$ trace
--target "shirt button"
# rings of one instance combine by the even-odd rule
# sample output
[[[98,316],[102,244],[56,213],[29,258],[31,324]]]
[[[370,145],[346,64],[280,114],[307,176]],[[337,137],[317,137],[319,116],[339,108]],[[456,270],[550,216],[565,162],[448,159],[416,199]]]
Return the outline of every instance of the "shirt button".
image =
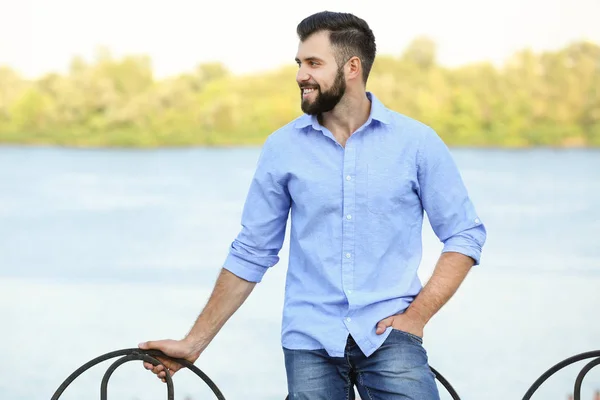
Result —
[[[351,180],[351,176],[349,175],[347,175],[346,178],[347,181],[350,181]]]
[[[352,290],[348,290],[348,294],[351,294],[352,292]]]
[[[347,323],[348,322],[351,322],[351,318],[347,317],[349,318],[346,318]]]
[[[351,256],[351,254],[350,253],[346,253],[345,257],[346,255],[346,258],[350,258]]]
[[[475,221],[475,223],[479,224],[480,223],[480,219],[478,218],[476,218]]]
[[[352,217],[349,213],[346,217],[348,220],[352,219]]]

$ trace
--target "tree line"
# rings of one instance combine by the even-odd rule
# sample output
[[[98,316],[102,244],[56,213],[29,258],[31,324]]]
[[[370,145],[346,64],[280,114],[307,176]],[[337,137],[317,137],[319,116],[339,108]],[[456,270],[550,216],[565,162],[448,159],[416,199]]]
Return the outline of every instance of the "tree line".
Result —
[[[33,80],[24,79],[10,67],[0,67],[0,143],[15,144],[82,146],[116,146],[123,147],[261,145],[267,135],[300,115],[300,94],[295,80],[296,64],[259,73],[240,75],[233,74],[219,62],[200,64],[195,70],[164,79],[154,79],[150,57],[142,55],[131,55],[115,59],[107,49],[100,49],[92,63],[75,57],[65,74],[51,73]],[[600,45],[586,41],[574,42],[559,50],[536,53],[527,49],[514,53],[501,67],[484,62],[450,68],[440,65],[436,58],[436,44],[426,37],[416,38],[400,55],[378,55],[367,86],[388,107],[430,125],[450,146],[502,147],[554,146],[559,147],[600,147]]]

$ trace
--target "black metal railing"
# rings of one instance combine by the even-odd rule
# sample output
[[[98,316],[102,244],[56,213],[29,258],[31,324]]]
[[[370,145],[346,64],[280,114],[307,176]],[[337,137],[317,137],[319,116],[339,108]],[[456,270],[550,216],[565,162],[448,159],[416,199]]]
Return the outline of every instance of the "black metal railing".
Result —
[[[526,393],[522,400],[529,400],[541,385],[551,376],[560,370],[576,362],[592,358],[595,359],[585,365],[577,376],[574,387],[574,400],[580,400],[581,388],[583,380],[586,375],[591,369],[600,364],[600,350],[597,350],[579,354],[566,359],[556,364],[539,377],[529,389]]]
[[[214,382],[201,370],[187,360],[170,357],[157,350],[144,350],[136,348],[131,348],[111,352],[98,357],[84,364],[70,375],[59,387],[50,400],[58,400],[69,385],[86,370],[99,363],[115,357],[121,357],[112,364],[105,373],[101,382],[101,400],[107,400],[107,392],[109,379],[118,367],[128,362],[138,360],[148,362],[154,365],[164,365],[157,357],[171,360],[190,370],[203,380],[209,386],[217,400],[225,400],[224,396]],[[528,390],[522,400],[530,400],[533,395],[545,381],[558,371],[576,362],[588,359],[593,359],[584,366],[576,377],[574,388],[574,400],[580,400],[582,382],[589,371],[600,364],[600,350],[575,355],[556,364],[539,377]],[[440,373],[431,367],[436,379],[444,387],[454,400],[460,400],[458,393]],[[174,388],[172,377],[167,372],[166,379],[168,400],[174,400]]]
[[[157,350],[143,350],[136,348],[130,348],[107,353],[92,360],[83,365],[71,374],[60,386],[50,400],[58,400],[67,387],[80,375],[88,369],[99,363],[115,357],[122,357],[111,365],[103,377],[101,385],[101,400],[107,400],[107,390],[109,380],[113,373],[118,367],[127,362],[137,360],[148,362],[155,366],[162,365],[167,370],[163,363],[156,358],[159,357],[174,361],[189,369],[202,379],[209,387],[218,400],[225,400],[225,398],[217,386],[207,375],[194,365],[186,360],[167,356],[163,353]],[[174,388],[171,375],[166,373],[167,395],[168,400],[174,400]]]

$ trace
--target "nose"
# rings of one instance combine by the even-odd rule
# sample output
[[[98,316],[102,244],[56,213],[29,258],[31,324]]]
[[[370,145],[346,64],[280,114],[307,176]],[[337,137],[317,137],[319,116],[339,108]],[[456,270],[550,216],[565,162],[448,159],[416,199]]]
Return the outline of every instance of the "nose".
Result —
[[[299,84],[307,81],[310,80],[310,75],[306,72],[305,72],[304,68],[300,67],[298,70],[297,74],[296,79]]]

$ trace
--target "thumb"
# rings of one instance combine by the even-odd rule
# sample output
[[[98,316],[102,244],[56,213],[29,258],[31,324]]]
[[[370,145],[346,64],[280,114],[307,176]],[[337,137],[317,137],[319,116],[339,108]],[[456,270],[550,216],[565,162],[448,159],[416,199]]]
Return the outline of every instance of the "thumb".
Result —
[[[151,341],[145,341],[147,342],[142,342],[138,344],[138,348],[145,350],[152,349],[157,349],[160,347],[157,342]]]
[[[160,351],[169,356],[180,356],[173,349],[169,347],[169,340],[157,340],[155,341],[150,341],[142,342],[138,344],[138,348],[145,350],[149,350],[151,349]],[[164,363],[169,362],[161,357],[157,357],[160,361]]]
[[[394,317],[387,317],[379,322],[377,325],[376,332],[376,334],[380,334],[384,333],[387,328],[391,326],[392,326],[393,318]]]

